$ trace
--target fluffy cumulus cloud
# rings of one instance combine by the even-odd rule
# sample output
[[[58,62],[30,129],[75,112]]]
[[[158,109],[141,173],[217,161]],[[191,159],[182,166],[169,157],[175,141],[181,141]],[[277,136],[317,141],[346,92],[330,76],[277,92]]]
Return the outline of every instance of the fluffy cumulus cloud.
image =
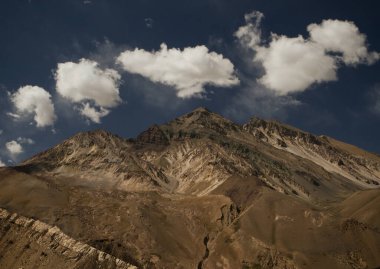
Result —
[[[0,161],[0,167],[2,167],[6,166],[6,164],[2,162],[1,158]]]
[[[160,50],[151,52],[141,49],[129,50],[122,52],[116,60],[121,65],[123,69],[131,73],[142,75],[154,82],[158,82],[175,88],[177,92],[177,96],[181,98],[188,98],[194,96],[200,96],[204,91],[205,85],[211,85],[221,87],[230,87],[239,83],[238,79],[234,73],[234,65],[227,59],[221,55],[214,52],[210,52],[207,47],[203,46],[189,47],[182,50],[174,48],[168,49],[166,44],[162,44]]]
[[[16,119],[24,115],[33,114],[35,123],[38,127],[42,127],[52,125],[56,119],[55,111],[54,110],[54,106],[51,100],[51,95],[47,91],[40,87],[27,85],[18,89],[15,93],[11,94],[10,98],[15,107],[17,111],[17,114],[9,112],[8,115]]]
[[[354,23],[349,21],[331,20],[325,20],[320,24],[310,24],[307,28],[310,34],[310,39],[314,42],[320,45],[327,51],[341,53],[342,55],[341,59],[346,65],[367,64],[372,64],[380,59],[380,54],[376,52],[369,52],[367,46],[366,39],[366,35],[362,34]]]
[[[57,92],[63,97],[76,104],[80,104],[78,108],[81,114],[94,122],[99,123],[101,118],[109,113],[109,108],[115,107],[121,103],[121,99],[119,95],[120,74],[115,70],[111,69],[101,69],[97,62],[86,59],[82,59],[77,63],[71,62],[59,63],[55,75]]]
[[[35,143],[31,138],[19,137],[17,139],[13,140],[10,141],[5,144],[5,148],[6,148],[9,154],[12,158],[13,159],[17,157],[20,154],[24,152],[23,145],[31,145]]]
[[[320,24],[310,24],[307,28],[311,37],[305,38],[302,36],[294,37],[290,37],[283,35],[272,34],[269,42],[263,42],[261,35],[261,22],[263,17],[262,13],[255,11],[245,16],[246,24],[238,29],[235,33],[236,36],[243,46],[254,51],[255,55],[252,61],[261,64],[264,70],[264,74],[258,81],[267,88],[273,90],[279,95],[284,95],[295,92],[300,92],[305,90],[313,84],[337,80],[336,72],[340,62],[347,65],[366,64],[371,64],[375,62],[379,59],[379,53],[375,52],[370,52],[367,47],[366,36],[360,32],[353,22],[334,20],[325,20]]]
[[[336,65],[334,59],[326,54],[323,48],[312,42],[307,41],[301,36],[294,38],[289,38],[285,36],[279,36],[273,35],[269,47],[258,47],[255,61],[261,62],[266,72],[264,76],[258,80],[268,88],[276,90],[278,94],[283,95],[293,92],[303,91],[314,83],[336,80]]]
[[[12,156],[16,156],[23,152],[23,148],[21,144],[18,142],[14,140],[10,141],[5,144],[6,148],[8,151]]]

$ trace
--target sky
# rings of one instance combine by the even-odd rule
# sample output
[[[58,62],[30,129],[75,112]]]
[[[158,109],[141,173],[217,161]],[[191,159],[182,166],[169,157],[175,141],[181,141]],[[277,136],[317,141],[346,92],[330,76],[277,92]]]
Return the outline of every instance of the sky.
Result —
[[[57,144],[78,132],[96,129],[104,129],[124,137],[134,137],[152,125],[165,123],[202,105],[242,125],[252,116],[277,120],[318,135],[326,135],[376,153],[380,153],[380,25],[378,18],[380,5],[377,1],[299,0],[278,1],[270,0],[211,0],[171,1],[143,0],[137,1],[119,0],[2,0],[0,7],[0,165],[14,165]]]

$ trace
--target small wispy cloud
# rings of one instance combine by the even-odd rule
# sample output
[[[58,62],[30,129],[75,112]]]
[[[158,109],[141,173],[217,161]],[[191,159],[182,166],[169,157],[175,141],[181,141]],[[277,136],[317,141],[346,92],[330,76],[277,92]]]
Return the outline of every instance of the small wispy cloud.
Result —
[[[35,141],[30,138],[22,137],[18,137],[17,139],[11,140],[5,143],[5,147],[8,153],[9,157],[11,157],[11,158],[14,162],[20,154],[24,153],[24,145],[31,145],[35,144]]]
[[[30,145],[35,143],[35,141],[30,138],[20,137],[17,138],[17,142],[19,142],[21,144],[30,144]]]
[[[149,17],[144,19],[146,27],[149,28],[153,28],[154,20],[151,18]]]
[[[265,118],[275,118],[285,120],[287,116],[287,110],[303,105],[300,101],[291,96],[280,96],[271,91],[269,91],[263,86],[255,81],[245,78],[244,81],[246,85],[234,96],[231,99],[224,109],[224,113],[230,117],[239,120],[245,120],[253,115]]]
[[[375,114],[380,116],[380,83],[373,86],[371,91],[369,93],[370,107],[370,111]]]
[[[20,154],[24,151],[22,145],[16,141],[15,140],[11,140],[13,141],[6,142],[5,146],[8,151],[12,157],[15,157]]]
[[[6,115],[12,118],[13,119],[20,119],[21,117],[21,116],[15,113],[10,112],[6,112]]]

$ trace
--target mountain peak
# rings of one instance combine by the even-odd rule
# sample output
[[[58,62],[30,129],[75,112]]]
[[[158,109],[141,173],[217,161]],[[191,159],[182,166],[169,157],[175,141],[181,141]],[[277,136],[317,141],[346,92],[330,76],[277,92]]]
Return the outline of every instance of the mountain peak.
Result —
[[[168,144],[168,139],[165,134],[160,128],[157,124],[155,124],[149,128],[145,131],[141,133],[137,136],[136,141],[140,142],[141,143],[155,144],[160,145],[164,145]]]
[[[195,122],[211,121],[224,122],[231,122],[231,121],[218,114],[211,111],[204,107],[199,107],[175,120],[179,121],[177,120],[179,119],[185,119],[186,122],[190,122],[188,121]]]
[[[96,137],[107,136],[111,136],[115,135],[111,133],[110,132],[103,129],[95,129],[93,130],[83,131],[76,134],[69,138],[70,139],[76,139],[84,137]]]
[[[105,156],[108,151],[119,151],[126,148],[128,146],[128,142],[124,139],[110,132],[100,129],[88,131],[78,133],[52,148],[42,152],[23,162],[22,165],[32,165],[34,169],[45,168],[53,169],[65,165],[69,165],[78,166],[81,162],[88,161],[89,158],[96,153],[100,153],[99,155]]]
[[[181,116],[170,122],[162,126],[161,125],[161,129],[170,133],[176,134],[180,133],[186,137],[186,134],[191,134],[192,136],[201,137],[205,135],[210,135],[212,132],[216,135],[226,135],[228,131],[240,129],[239,125],[238,125],[218,114],[210,111],[204,107],[199,107],[191,112]]]
[[[199,107],[195,109],[191,112],[195,113],[199,112],[202,113],[206,112],[210,113],[211,111],[205,107]]]
[[[116,140],[124,140],[124,139],[112,133],[102,129],[97,129],[95,130],[81,132],[73,136],[67,140],[65,141],[70,141],[76,143],[83,144],[105,144],[110,143]]]
[[[260,118],[256,117],[252,117],[244,126],[245,129],[261,129],[267,131],[271,133],[276,132],[280,133],[281,136],[296,137],[301,135],[304,136],[315,136],[311,134],[289,125],[283,123],[276,120],[264,120]]]

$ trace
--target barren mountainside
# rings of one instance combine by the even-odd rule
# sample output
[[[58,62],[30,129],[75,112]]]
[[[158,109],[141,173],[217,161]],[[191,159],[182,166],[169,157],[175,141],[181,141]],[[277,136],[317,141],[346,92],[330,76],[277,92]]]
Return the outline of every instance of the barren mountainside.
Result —
[[[0,268],[45,268],[54,263],[59,268],[176,268],[375,268],[380,266],[380,189],[380,156],[325,136],[317,136],[278,122],[253,118],[243,125],[237,124],[203,108],[199,108],[164,125],[154,125],[133,139],[125,139],[102,130],[80,133],[16,166],[0,169],[0,249]]]

